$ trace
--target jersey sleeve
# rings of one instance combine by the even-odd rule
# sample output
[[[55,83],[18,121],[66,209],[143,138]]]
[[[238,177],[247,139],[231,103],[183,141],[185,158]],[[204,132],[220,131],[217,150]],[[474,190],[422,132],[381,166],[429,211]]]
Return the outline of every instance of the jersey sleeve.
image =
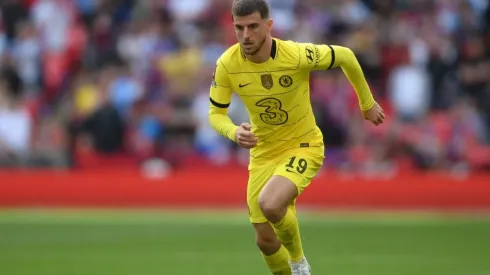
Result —
[[[228,108],[231,102],[232,94],[232,89],[228,73],[223,65],[220,60],[218,60],[214,71],[212,77],[211,85],[210,90],[210,100],[213,106],[220,108]]]
[[[298,43],[300,48],[300,64],[301,68],[311,71],[322,70],[328,70],[334,67],[336,59],[336,53],[331,45],[316,44],[308,43]]]
[[[228,109],[231,103],[232,93],[232,88],[229,79],[228,72],[219,59],[212,77],[210,92],[209,119],[210,124],[215,131],[235,142],[235,134],[237,127],[232,121],[228,115]]]
[[[356,92],[361,110],[367,110],[374,106],[375,102],[361,67],[355,55],[350,48],[334,45],[320,45],[309,43],[299,43],[300,47],[300,67],[305,70],[311,71],[329,70],[340,66],[344,73]]]

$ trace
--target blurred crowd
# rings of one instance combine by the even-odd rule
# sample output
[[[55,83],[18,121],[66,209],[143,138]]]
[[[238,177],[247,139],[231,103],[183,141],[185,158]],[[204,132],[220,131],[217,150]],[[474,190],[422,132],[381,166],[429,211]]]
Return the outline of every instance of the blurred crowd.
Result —
[[[137,164],[160,161],[177,167],[190,157],[199,157],[217,165],[233,162],[246,163],[247,153],[217,134],[210,127],[207,118],[210,79],[216,60],[228,47],[236,42],[230,12],[231,0],[2,0],[0,4],[0,166],[76,166],[79,153],[89,151],[102,155],[130,155]],[[427,170],[448,170],[463,174],[473,170],[489,169],[490,161],[490,6],[486,0],[268,0],[274,22],[273,35],[286,40],[343,45],[349,47],[355,52],[376,97],[388,114],[387,123],[375,128],[362,119],[354,92],[341,69],[311,74],[311,93],[318,124],[323,131],[326,145],[326,168],[334,167],[350,173],[358,172],[367,175],[393,175],[405,167]],[[237,124],[248,120],[246,111],[238,98],[234,96],[229,115]]]

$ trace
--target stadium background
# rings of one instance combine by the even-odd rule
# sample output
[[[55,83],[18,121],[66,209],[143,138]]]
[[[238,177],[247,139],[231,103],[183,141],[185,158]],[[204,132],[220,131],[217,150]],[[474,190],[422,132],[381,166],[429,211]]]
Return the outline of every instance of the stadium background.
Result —
[[[253,233],[247,222],[245,200],[248,154],[211,130],[207,120],[210,80],[217,57],[236,40],[230,15],[230,0],[5,0],[0,2],[0,238],[0,266],[10,274],[195,274],[267,274],[253,243]],[[327,145],[325,168],[299,201],[302,207],[306,251],[319,274],[490,274],[490,220],[486,214],[490,204],[490,6],[487,0],[269,0],[274,21],[274,35],[282,39],[344,45],[355,51],[375,95],[388,114],[387,122],[377,128],[362,120],[354,92],[340,69],[311,74],[312,102]],[[237,124],[248,120],[246,113],[238,98],[234,98],[229,113]]]

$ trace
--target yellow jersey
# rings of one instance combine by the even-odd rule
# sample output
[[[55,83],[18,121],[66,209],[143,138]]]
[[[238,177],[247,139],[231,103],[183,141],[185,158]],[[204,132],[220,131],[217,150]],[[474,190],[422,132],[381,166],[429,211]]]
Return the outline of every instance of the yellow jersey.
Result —
[[[227,109],[231,102],[233,91],[240,97],[247,109],[252,127],[251,131],[258,137],[258,144],[250,150],[251,162],[261,159],[274,158],[288,149],[302,147],[323,147],[323,136],[316,124],[310,100],[310,89],[309,85],[310,73],[315,70],[327,70],[341,66],[354,87],[359,96],[361,109],[370,109],[374,104],[374,100],[370,92],[359,65],[352,51],[344,47],[327,45],[319,45],[308,43],[300,43],[273,38],[270,58],[265,63],[255,63],[247,59],[243,54],[239,44],[234,45],[221,55],[217,62],[210,89],[210,106],[209,117],[212,127],[219,133],[235,141],[235,134],[237,127],[227,115]]]

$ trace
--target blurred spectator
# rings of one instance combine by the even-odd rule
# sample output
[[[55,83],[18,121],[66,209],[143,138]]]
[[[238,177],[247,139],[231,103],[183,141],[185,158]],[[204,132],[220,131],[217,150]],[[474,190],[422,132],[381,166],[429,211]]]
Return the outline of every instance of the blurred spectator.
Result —
[[[17,31],[16,31],[18,23],[25,20],[29,18],[29,11],[26,6],[22,2],[24,1],[12,0],[5,0],[0,3],[1,17],[6,37],[8,42],[10,42],[15,38]]]
[[[207,123],[209,81],[217,58],[236,40],[230,16],[230,0],[153,0],[145,1],[123,0],[31,0],[27,1],[5,0],[0,3],[0,66],[10,68],[2,79],[0,130],[4,160],[28,158],[31,164],[64,165],[67,161],[75,164],[80,152],[91,151],[100,156],[127,155],[150,170],[162,167],[185,165],[187,159],[199,158],[214,164],[223,165],[237,161],[246,165],[247,152],[214,132]],[[274,21],[273,34],[280,38],[308,42],[345,45],[353,49],[376,96],[388,114],[388,121],[382,126],[373,128],[362,120],[354,91],[341,70],[312,73],[311,78],[311,97],[318,124],[324,134],[329,166],[366,176],[385,175],[392,176],[408,162],[412,168],[425,170],[444,169],[464,173],[490,166],[490,6],[486,0],[422,0],[412,1],[358,0],[269,0]],[[229,114],[237,124],[249,120],[239,97],[234,95]],[[11,125],[23,125],[14,131]]]
[[[404,121],[412,121],[417,120],[427,115],[429,108],[430,100],[429,81],[428,76],[424,68],[410,63],[406,60],[405,64],[401,64],[391,71],[389,78],[390,85],[388,86],[390,102],[393,108],[395,115]]]
[[[22,89],[21,79],[12,68],[4,68],[0,74],[0,166],[5,165],[21,165],[25,163],[29,157],[30,139],[32,132],[33,122],[28,112],[21,103]]]
[[[27,89],[36,89],[40,82],[41,76],[39,60],[40,60],[41,48],[37,40],[37,33],[34,25],[29,20],[24,22],[20,22],[17,27],[17,34],[15,40],[13,41],[12,54],[14,60],[16,64],[22,81],[26,88]]]
[[[126,101],[118,102],[114,94],[120,91],[111,87],[116,74],[114,67],[107,67],[100,71],[98,77],[94,79],[92,75],[80,74],[75,87],[75,107],[74,118],[70,126],[71,138],[74,139],[72,146],[76,146],[76,138],[81,137],[92,144],[95,151],[102,154],[119,153],[124,149],[123,146],[125,130],[123,116],[128,112]],[[121,106],[119,110],[117,106]],[[76,147],[71,149],[76,150]],[[124,100],[124,93],[122,97]]]

